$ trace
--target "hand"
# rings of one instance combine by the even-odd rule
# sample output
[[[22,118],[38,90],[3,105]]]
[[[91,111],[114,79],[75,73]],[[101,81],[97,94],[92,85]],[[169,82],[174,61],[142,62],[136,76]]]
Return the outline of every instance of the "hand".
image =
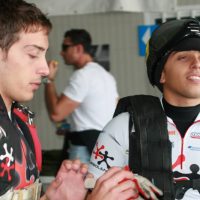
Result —
[[[58,67],[58,62],[54,60],[50,60],[52,61],[48,61],[49,71],[48,80],[49,78],[52,82],[54,80],[57,73]]]
[[[136,198],[140,195],[138,195],[138,191],[135,184],[132,180],[134,177],[133,173],[117,167],[112,167],[104,174],[98,179],[92,192],[88,197],[87,200],[126,200],[132,198]],[[126,181],[122,180],[126,179]]]
[[[145,199],[158,200],[158,197],[157,199],[156,194],[160,196],[164,195],[163,194],[163,192],[154,185],[147,179],[142,176],[138,175],[134,175],[134,179],[133,180],[135,183],[139,192],[139,194],[141,194]]]
[[[86,175],[88,171],[88,169],[87,165],[82,163],[78,160],[70,161],[72,160],[64,160],[59,170],[55,179],[50,185],[47,189],[46,194],[47,199],[50,200],[84,200],[86,195],[87,191],[84,186],[84,178]]]

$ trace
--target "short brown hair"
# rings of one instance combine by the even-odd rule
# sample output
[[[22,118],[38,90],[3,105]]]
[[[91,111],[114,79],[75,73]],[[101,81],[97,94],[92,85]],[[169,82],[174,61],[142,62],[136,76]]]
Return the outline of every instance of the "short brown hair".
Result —
[[[87,30],[83,29],[72,29],[67,31],[66,31],[64,35],[65,38],[69,37],[72,43],[75,44],[81,44],[83,47],[85,52],[89,54],[91,54],[91,49],[92,39],[90,34]]]
[[[52,25],[50,21],[46,16],[46,15],[42,13],[40,9],[38,8],[33,4],[28,3],[23,0],[0,0],[0,48],[6,52],[8,52],[9,48],[19,39],[19,33],[23,31],[26,32],[38,32],[36,31],[42,30],[46,31],[46,34],[50,34],[49,33],[52,27]]]

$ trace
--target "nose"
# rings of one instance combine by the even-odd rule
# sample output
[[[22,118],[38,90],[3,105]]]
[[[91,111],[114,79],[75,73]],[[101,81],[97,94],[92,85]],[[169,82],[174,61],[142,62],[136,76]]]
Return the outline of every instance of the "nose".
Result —
[[[191,67],[194,68],[200,68],[200,53],[197,54],[199,55],[194,56],[194,57]]]
[[[41,62],[41,63],[39,68],[37,72],[39,73],[37,74],[39,74],[43,77],[44,77],[48,76],[49,72],[49,69],[46,58]]]

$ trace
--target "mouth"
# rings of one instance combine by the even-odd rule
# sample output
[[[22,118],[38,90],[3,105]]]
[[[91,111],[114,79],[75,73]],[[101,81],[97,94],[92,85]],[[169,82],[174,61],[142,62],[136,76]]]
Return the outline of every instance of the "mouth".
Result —
[[[191,74],[187,76],[187,78],[190,82],[194,84],[198,84],[199,86],[200,82],[200,74]]]
[[[29,84],[31,85],[31,86],[33,90],[36,90],[40,87],[41,83],[42,82],[34,82]]]
[[[187,77],[189,80],[196,80],[200,81],[200,75],[191,75]]]

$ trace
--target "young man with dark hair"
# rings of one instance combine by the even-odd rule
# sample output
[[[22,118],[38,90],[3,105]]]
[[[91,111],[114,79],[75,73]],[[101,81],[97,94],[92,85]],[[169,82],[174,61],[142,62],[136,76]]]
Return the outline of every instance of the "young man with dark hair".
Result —
[[[49,69],[45,57],[46,52],[48,48],[48,35],[52,26],[50,22],[44,14],[34,5],[21,0],[1,0],[0,3],[0,90],[0,199],[5,200],[35,200],[40,199],[41,184],[39,180],[39,173],[41,169],[41,149],[39,140],[34,126],[32,123],[33,113],[21,105],[17,102],[25,102],[32,99],[35,91],[39,88],[43,77],[49,75]],[[76,187],[72,190],[78,195],[77,199],[84,199],[86,192],[83,183],[83,179],[87,172],[87,166],[77,161],[64,161],[59,171],[55,180],[51,183],[42,199],[56,200],[73,199],[74,195],[71,191],[70,185],[73,177],[74,185],[78,186],[76,191]]]
[[[140,95],[124,98],[120,100],[115,113],[116,117],[106,126],[100,135],[94,148],[91,159],[89,170],[97,178],[103,174],[106,170],[112,166],[123,166],[129,164],[130,169],[136,174],[137,183],[141,183],[145,192],[140,194],[141,198],[162,199],[166,200],[177,199],[200,199],[200,173],[199,169],[200,165],[200,98],[200,21],[191,18],[189,19],[173,20],[162,24],[154,31],[147,45],[146,52],[146,61],[148,76],[151,84],[157,86],[164,95],[161,99],[152,96],[144,95]],[[149,183],[150,181],[163,191],[164,196],[156,195],[155,191]],[[144,179],[144,176],[150,180]],[[140,192],[141,187],[138,188]]]
[[[49,69],[45,57],[46,52],[48,48],[48,35],[51,28],[51,23],[47,18],[35,5],[27,3],[22,0],[0,0],[0,94],[0,200],[85,200],[87,191],[83,182],[87,176],[88,169],[86,165],[77,160],[64,160],[56,176],[55,180],[50,183],[44,195],[40,198],[41,185],[39,178],[39,173],[41,169],[41,148],[34,124],[32,124],[33,114],[32,112],[18,103],[28,101],[32,99],[35,91],[39,88],[43,78],[49,75]],[[124,179],[132,179],[134,174],[119,168],[113,168],[105,174],[99,182],[90,199],[93,200],[102,199],[117,199],[114,197],[119,196],[124,200],[134,195],[132,181],[128,181],[120,184],[117,187],[111,183],[116,180],[120,181]],[[113,195],[107,190],[116,190]]]
[[[69,159],[74,159],[78,158],[83,162],[88,163],[93,147],[100,132],[108,121],[111,119],[115,109],[118,97],[116,82],[113,76],[100,65],[93,61],[93,57],[91,55],[91,50],[92,40],[90,35],[85,29],[73,29],[66,32],[64,35],[61,54],[66,64],[73,65],[75,70],[70,79],[68,84],[60,96],[57,94],[54,82],[58,67],[57,63],[50,61],[49,64],[50,73],[48,76],[48,80],[45,86],[45,98],[47,107],[51,120],[55,122],[61,121],[67,117],[70,116],[71,134],[66,136],[69,141],[70,139],[69,155]]]

